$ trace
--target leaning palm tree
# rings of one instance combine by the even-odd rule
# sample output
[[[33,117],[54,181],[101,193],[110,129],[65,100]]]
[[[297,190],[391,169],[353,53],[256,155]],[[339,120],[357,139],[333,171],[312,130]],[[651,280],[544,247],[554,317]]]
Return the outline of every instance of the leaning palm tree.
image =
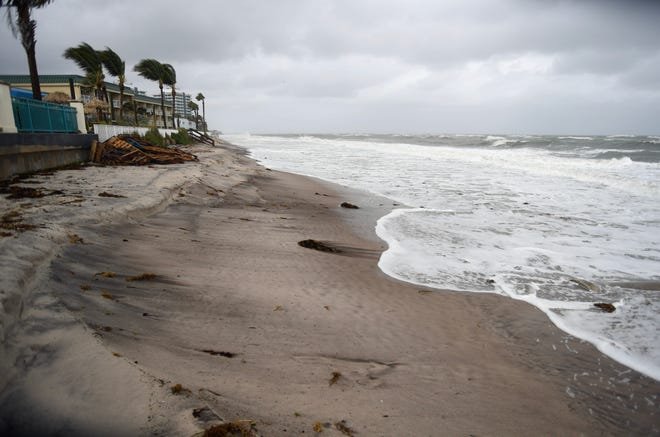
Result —
[[[176,72],[173,66],[169,64],[162,64],[165,70],[166,74],[164,80],[164,84],[171,86],[172,102],[172,127],[176,129],[175,117],[175,113],[176,105],[175,101],[176,93],[175,89],[176,83]]]
[[[133,69],[141,76],[149,80],[158,82],[161,95],[161,108],[164,127],[167,128],[167,124],[164,106],[164,94],[163,89],[164,79],[166,79],[167,71],[160,62],[154,59],[142,59]]]
[[[118,78],[118,83],[120,96],[119,107],[119,120],[123,122],[124,96],[125,82],[126,78],[125,73],[125,62],[120,58],[118,54],[108,47],[104,50],[99,52],[100,59],[102,63],[109,75]],[[112,114],[113,118],[114,114]]]
[[[35,47],[36,45],[35,33],[36,27],[36,21],[31,18],[31,10],[41,8],[52,2],[52,0],[0,0],[0,8],[7,7],[7,19],[13,35],[17,38],[20,33],[21,44],[26,52],[33,96],[33,99],[41,100],[41,92],[37,67]],[[16,12],[16,19],[12,15],[12,7]]]
[[[199,119],[198,110],[199,112],[199,107],[195,102],[191,101],[188,102],[188,107],[194,112],[195,116],[194,115],[195,123],[195,129],[197,130],[199,129],[199,125],[198,123]]]
[[[196,100],[202,102],[202,109],[203,113],[202,117],[203,121],[203,125],[204,133],[206,133],[207,129],[207,127],[205,119],[205,97],[201,92],[196,96]]]
[[[108,100],[105,90],[105,77],[103,71],[103,65],[101,59],[100,52],[97,51],[86,42],[82,42],[78,46],[67,48],[62,55],[67,59],[74,61],[81,70],[85,73],[87,85],[94,88],[96,97],[100,100]],[[102,112],[99,106],[99,119],[101,118]]]

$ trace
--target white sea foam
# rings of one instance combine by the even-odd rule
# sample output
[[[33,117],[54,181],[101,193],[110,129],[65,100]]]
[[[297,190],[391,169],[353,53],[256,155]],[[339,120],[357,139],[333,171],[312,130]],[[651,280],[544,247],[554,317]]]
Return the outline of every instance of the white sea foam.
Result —
[[[526,148],[428,146],[343,139],[323,139],[311,136],[292,138],[235,136],[227,139],[249,148],[253,157],[274,168],[310,175],[383,195],[412,207],[394,211],[378,221],[376,232],[390,245],[378,263],[382,270],[400,279],[437,288],[498,293],[528,302],[543,310],[558,327],[596,345],[600,350],[627,365],[660,381],[660,297],[658,292],[624,289],[613,284],[620,282],[660,281],[660,167],[658,163],[633,162],[629,157],[609,159],[588,159],[579,154],[563,156],[549,150]],[[607,315],[594,307],[593,302],[611,302],[618,309]],[[585,291],[575,279],[590,281],[597,291]],[[486,138],[491,142],[516,140],[495,136]],[[474,137],[477,144],[485,138]]]
[[[591,140],[595,139],[593,137],[585,136],[560,136],[559,139],[565,139],[584,140]]]
[[[484,139],[487,141],[490,141],[492,146],[495,147],[503,146],[504,145],[517,142],[517,140],[516,139],[512,139],[499,136],[488,136]]]

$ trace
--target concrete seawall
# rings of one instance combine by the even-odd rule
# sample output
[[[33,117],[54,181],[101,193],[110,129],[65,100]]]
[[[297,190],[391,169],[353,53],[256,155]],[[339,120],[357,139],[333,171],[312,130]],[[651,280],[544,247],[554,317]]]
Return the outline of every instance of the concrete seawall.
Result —
[[[79,162],[89,161],[89,150],[93,141],[98,139],[97,135],[81,134],[34,134],[0,133],[0,180],[18,174],[52,168]]]

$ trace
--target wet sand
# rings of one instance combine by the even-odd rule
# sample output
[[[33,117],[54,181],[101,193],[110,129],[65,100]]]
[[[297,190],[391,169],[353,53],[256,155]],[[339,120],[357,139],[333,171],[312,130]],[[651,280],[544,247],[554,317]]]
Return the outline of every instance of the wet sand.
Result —
[[[358,435],[646,435],[658,433],[660,384],[605,357],[588,344],[557,330],[544,314],[529,305],[499,296],[425,289],[388,278],[375,265],[385,245],[373,233],[374,219],[389,206],[382,201],[308,178],[264,169],[238,154],[228,169],[244,175],[228,188],[221,174],[205,175],[176,194],[177,201],[163,211],[117,224],[86,224],[75,230],[85,243],[69,245],[45,270],[18,327],[8,341],[15,356],[14,376],[2,395],[0,430],[23,433],[191,435],[222,421],[251,420],[259,435],[314,434],[315,424],[327,435],[343,435],[334,425],[340,421]],[[298,246],[299,241],[312,238],[326,243],[340,252],[321,252]],[[338,206],[343,201],[370,207],[349,211]]]

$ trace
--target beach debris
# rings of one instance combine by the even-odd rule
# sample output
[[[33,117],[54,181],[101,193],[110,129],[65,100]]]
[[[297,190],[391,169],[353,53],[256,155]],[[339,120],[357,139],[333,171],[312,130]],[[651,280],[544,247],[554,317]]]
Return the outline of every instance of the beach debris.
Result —
[[[359,207],[355,205],[348,202],[344,202],[339,205],[343,208],[352,209],[359,209]]]
[[[83,239],[76,234],[68,234],[67,236],[70,243],[73,244],[84,244],[84,243]]]
[[[306,239],[308,240],[303,240],[298,242],[299,246],[320,251],[324,252],[337,253],[341,253],[341,250],[330,246],[326,243],[319,241],[311,239]]]
[[[155,279],[157,275],[153,273],[146,272],[141,274],[133,276],[127,277],[126,280],[127,282],[140,281],[147,281]]]
[[[112,355],[116,357],[122,357],[122,355],[121,354],[116,352],[112,352]]]
[[[418,290],[418,293],[422,295],[426,295],[432,293],[432,291],[430,290],[420,290],[422,289]]]
[[[10,231],[25,232],[23,231],[35,229],[38,226],[29,224],[22,223],[23,219],[19,211],[10,211],[2,216],[0,219],[0,228]]]
[[[348,427],[345,420],[341,420],[341,421],[335,423],[335,428],[341,432],[343,434],[348,436],[353,437],[355,433],[350,427]]]
[[[103,291],[101,294],[102,297],[106,299],[113,300],[114,300],[114,296],[110,293],[106,291]]]
[[[613,304],[609,303],[594,303],[594,306],[598,308],[604,312],[610,313],[615,312],[616,308]]]
[[[284,309],[282,305],[276,305],[273,310],[274,311],[283,311],[283,309]]]
[[[115,194],[104,191],[98,194],[99,197],[118,198],[126,198],[126,196]]]
[[[189,394],[190,390],[185,388],[179,383],[176,384],[170,387],[171,392],[176,395],[181,394]]]
[[[329,386],[331,386],[337,383],[338,381],[342,376],[342,374],[341,373],[337,371],[333,371],[332,374],[332,376],[329,381]]]
[[[578,278],[571,278],[570,281],[576,284],[582,288],[583,289],[587,291],[597,292],[600,291],[600,287],[596,284],[586,280]]]
[[[323,426],[320,421],[319,423],[318,421],[314,423],[312,428],[314,432],[318,433],[322,433],[323,431]]]
[[[197,419],[203,422],[217,421],[221,421],[222,419],[221,417],[207,406],[203,406],[205,407],[196,408],[192,410],[192,415]]]
[[[35,198],[40,198],[46,196],[46,195],[42,190],[29,187],[15,186],[11,186],[7,187],[0,188],[0,194],[10,194],[5,198],[10,199]]]
[[[325,309],[329,311],[330,310],[330,306],[328,305],[324,305],[324,309]]]
[[[120,136],[114,136],[102,143],[97,145],[92,158],[93,162],[101,163],[111,165],[139,165],[162,164],[178,164],[191,161],[198,161],[197,157],[191,153],[185,152],[177,148],[156,146],[144,140],[135,138],[128,135],[122,135]]]
[[[237,420],[235,421],[229,422],[213,426],[205,430],[203,434],[200,435],[203,437],[257,437],[256,423],[251,420]]]
[[[14,235],[10,232],[2,231],[0,233],[0,237],[8,237]]]
[[[231,352],[221,351],[217,351],[209,349],[205,349],[200,351],[214,356],[222,356],[228,358],[232,358],[236,356],[236,354]]]
[[[116,275],[116,273],[111,271],[103,271],[95,274],[94,276],[101,276],[107,278],[114,278]]]
[[[300,417],[302,416],[301,413],[300,413],[296,411],[292,414],[296,417]]]
[[[82,284],[81,283],[80,288],[83,291],[87,291],[91,289],[91,286],[87,284]]]

